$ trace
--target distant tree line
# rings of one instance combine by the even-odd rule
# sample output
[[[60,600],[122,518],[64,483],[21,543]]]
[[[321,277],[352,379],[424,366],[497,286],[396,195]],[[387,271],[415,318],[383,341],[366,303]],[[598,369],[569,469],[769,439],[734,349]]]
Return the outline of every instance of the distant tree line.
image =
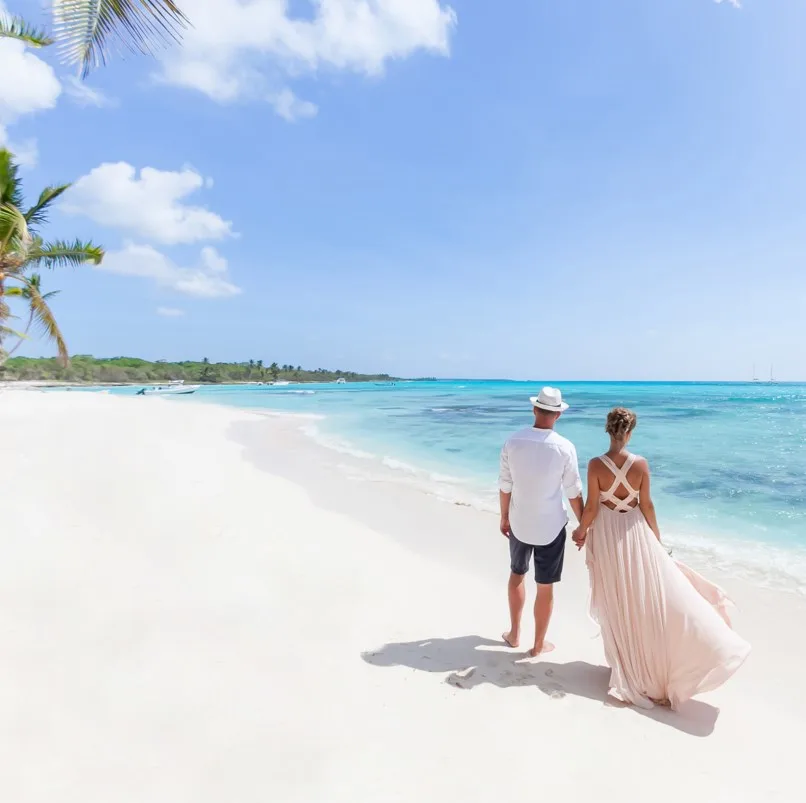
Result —
[[[15,357],[8,360],[0,370],[0,379],[28,381],[35,380],[100,384],[107,383],[147,383],[180,380],[197,383],[222,384],[257,381],[330,382],[342,378],[348,381],[392,381],[392,377],[387,374],[361,374],[354,372],[319,368],[311,370],[289,364],[281,365],[275,362],[267,366],[260,360],[235,363],[213,363],[208,360],[175,362],[159,361],[153,362],[129,357],[97,358],[87,355],[72,356],[69,364],[64,368],[56,358],[35,358]]]

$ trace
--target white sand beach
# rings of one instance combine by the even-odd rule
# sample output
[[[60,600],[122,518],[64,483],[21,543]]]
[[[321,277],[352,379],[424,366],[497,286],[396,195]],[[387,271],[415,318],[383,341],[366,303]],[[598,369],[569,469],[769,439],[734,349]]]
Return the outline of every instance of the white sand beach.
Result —
[[[493,516],[438,500],[403,484],[354,480],[349,457],[317,445],[299,431],[300,421],[201,404],[85,393],[47,393],[0,391],[0,455],[5,471],[2,511],[0,702],[0,800],[17,803],[360,803],[372,801],[488,801],[512,796],[560,801],[795,801],[803,798],[801,734],[806,723],[806,599],[795,594],[761,589],[697,568],[723,584],[737,602],[734,625],[754,646],[750,659],[725,687],[674,712],[634,710],[608,701],[601,641],[586,614],[587,578],[582,555],[569,551],[549,636],[558,648],[541,661],[503,648],[498,636],[506,626],[507,549]]]

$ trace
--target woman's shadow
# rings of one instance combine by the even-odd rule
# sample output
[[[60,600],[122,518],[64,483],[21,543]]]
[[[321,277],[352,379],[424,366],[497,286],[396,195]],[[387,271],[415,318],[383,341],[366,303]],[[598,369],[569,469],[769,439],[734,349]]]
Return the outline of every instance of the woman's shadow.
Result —
[[[372,665],[381,667],[404,666],[417,670],[436,673],[450,673],[444,681],[455,687],[467,690],[486,683],[502,688],[535,687],[553,699],[561,699],[568,695],[586,698],[611,707],[628,709],[635,713],[694,736],[703,737],[712,734],[719,712],[717,708],[698,701],[689,701],[676,712],[661,707],[645,710],[620,703],[608,695],[609,668],[579,661],[562,664],[545,661],[530,662],[524,653],[512,652],[503,643],[478,636],[463,636],[449,639],[438,638],[402,643],[390,643],[377,650],[362,653],[363,660]]]

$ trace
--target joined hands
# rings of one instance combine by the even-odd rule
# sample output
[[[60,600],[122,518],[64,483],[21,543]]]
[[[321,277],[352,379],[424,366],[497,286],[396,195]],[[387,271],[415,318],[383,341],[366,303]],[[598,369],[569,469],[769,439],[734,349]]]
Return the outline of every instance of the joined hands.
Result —
[[[574,531],[572,535],[572,539],[579,551],[583,548],[585,544],[587,536],[587,530],[583,531],[581,527],[577,527]]]

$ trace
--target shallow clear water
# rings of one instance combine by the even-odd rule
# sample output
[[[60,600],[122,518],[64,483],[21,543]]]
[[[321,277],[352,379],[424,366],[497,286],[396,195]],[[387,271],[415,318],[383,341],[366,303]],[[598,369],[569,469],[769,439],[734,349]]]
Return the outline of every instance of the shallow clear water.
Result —
[[[752,576],[777,572],[789,587],[806,589],[806,385],[671,383],[559,383],[571,408],[561,419],[557,429],[576,444],[582,465],[608,446],[603,429],[606,412],[617,404],[635,409],[640,420],[630,448],[649,459],[653,472],[653,490],[664,538],[683,549],[696,550],[728,569],[743,565]],[[401,481],[415,479],[445,499],[467,502],[486,508],[495,509],[498,453],[509,433],[532,422],[529,398],[538,388],[536,384],[496,381],[439,381],[382,386],[371,384],[309,385],[281,387],[223,386],[206,388],[181,400],[322,415],[308,430],[333,447],[359,451],[366,458],[368,475],[375,460],[400,470]]]

